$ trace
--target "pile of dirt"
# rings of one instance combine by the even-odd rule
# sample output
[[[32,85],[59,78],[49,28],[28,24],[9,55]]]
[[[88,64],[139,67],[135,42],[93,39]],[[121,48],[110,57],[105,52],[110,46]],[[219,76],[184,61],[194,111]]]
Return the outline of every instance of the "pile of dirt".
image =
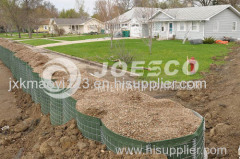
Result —
[[[26,48],[24,45],[13,42],[10,42],[10,41],[6,39],[0,38],[0,45],[12,51],[12,52],[16,52],[15,53],[21,50],[27,49]]]
[[[32,67],[34,72],[38,73],[42,73],[43,69],[43,67],[49,60],[48,56],[44,55],[40,54],[42,53],[37,53],[23,45],[14,42],[10,42],[10,41],[5,39],[1,39],[0,41],[0,45],[10,50],[15,53],[15,56],[19,58],[25,62],[26,62]]]
[[[149,142],[158,141],[176,138],[188,135],[193,134],[201,124],[201,120],[190,110],[177,103],[170,100],[158,100],[151,97],[140,92],[134,91],[122,92],[118,91],[104,92],[99,92],[95,90],[91,90],[85,92],[81,94],[82,98],[78,100],[77,105],[77,109],[81,112],[85,114],[99,118],[101,118],[106,127],[118,134],[138,140]]]

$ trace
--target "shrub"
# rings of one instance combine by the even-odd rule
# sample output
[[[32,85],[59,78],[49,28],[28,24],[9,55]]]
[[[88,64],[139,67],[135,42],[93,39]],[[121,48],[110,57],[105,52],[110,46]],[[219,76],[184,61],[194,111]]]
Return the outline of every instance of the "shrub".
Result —
[[[61,36],[63,36],[65,34],[65,30],[61,28],[62,29],[59,29],[58,35]]]
[[[135,56],[131,55],[131,53],[127,51],[126,52],[124,51],[118,53],[118,58],[122,61],[123,61],[127,64],[129,64],[133,61],[134,57]]]
[[[209,38],[204,38],[203,43],[204,44],[214,44],[216,40],[216,39],[212,37],[207,37]]]
[[[54,25],[54,30],[58,36],[61,36],[65,34],[65,30],[61,28],[57,28],[59,27],[56,25]]]

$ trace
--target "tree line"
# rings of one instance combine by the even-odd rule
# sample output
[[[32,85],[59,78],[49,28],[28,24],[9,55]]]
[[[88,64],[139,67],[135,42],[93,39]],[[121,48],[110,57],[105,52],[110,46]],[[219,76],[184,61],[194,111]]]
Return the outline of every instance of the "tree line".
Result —
[[[58,16],[58,12],[54,5],[47,1],[41,0],[1,0],[0,3],[0,26],[2,26],[5,32],[13,32],[11,31],[17,30],[19,38],[21,38],[21,32],[26,32],[26,30],[29,34],[29,38],[32,38],[32,34],[33,30],[38,28],[39,25],[42,20],[47,18],[54,17]]]

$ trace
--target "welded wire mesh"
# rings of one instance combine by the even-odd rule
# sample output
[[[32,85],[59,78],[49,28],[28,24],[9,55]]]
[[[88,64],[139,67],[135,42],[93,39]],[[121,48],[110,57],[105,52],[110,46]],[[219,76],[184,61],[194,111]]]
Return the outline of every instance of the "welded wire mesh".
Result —
[[[85,115],[79,112],[77,112],[77,124],[79,129],[83,135],[84,137],[97,141],[101,142],[101,120],[97,118],[92,117],[87,115]]]
[[[76,111],[77,113],[76,107],[76,103],[77,101],[71,97],[69,97],[63,100],[63,123],[66,123],[70,121],[71,120],[76,118]]]
[[[56,98],[50,97],[50,116],[51,124],[54,125],[62,125],[63,123],[63,100],[59,98]]]

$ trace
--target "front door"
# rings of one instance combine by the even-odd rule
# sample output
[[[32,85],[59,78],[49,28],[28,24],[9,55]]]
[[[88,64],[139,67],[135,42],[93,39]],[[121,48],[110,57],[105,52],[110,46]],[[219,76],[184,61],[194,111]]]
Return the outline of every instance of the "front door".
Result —
[[[172,38],[173,36],[173,23],[171,22],[169,23],[168,32],[168,38]]]

